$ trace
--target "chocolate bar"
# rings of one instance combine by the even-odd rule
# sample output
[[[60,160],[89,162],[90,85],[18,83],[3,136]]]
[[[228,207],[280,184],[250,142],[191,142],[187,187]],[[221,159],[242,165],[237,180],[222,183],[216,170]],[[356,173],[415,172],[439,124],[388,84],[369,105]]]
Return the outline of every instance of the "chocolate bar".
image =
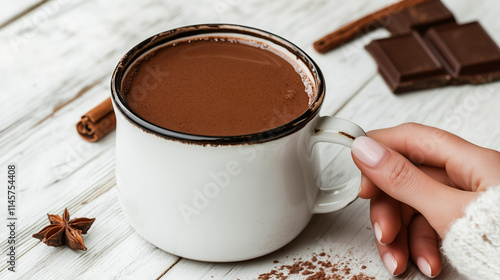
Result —
[[[493,40],[478,22],[471,22],[466,24],[451,24],[434,27],[429,30],[425,37],[433,51],[444,66],[453,78],[452,83],[457,84],[470,83],[475,84],[489,82],[500,79],[500,49]]]
[[[425,41],[417,31],[410,33],[373,41],[365,47],[378,64],[378,70],[390,88],[395,93],[400,93],[415,90],[434,88],[448,85],[473,84],[485,83],[500,80],[500,49],[478,22],[473,22],[465,24],[459,24],[453,23],[430,28],[426,34]]]
[[[426,32],[428,28],[442,24],[450,23],[454,23],[455,19],[453,15],[441,1],[437,0],[433,0],[401,10],[402,11],[387,18],[387,23],[384,27],[393,34],[400,34],[409,33],[415,30],[422,34]]]
[[[365,47],[377,62],[379,72],[394,93],[400,93],[415,90],[432,88],[446,86],[450,81],[451,77],[440,62],[417,32],[400,35],[373,41]]]

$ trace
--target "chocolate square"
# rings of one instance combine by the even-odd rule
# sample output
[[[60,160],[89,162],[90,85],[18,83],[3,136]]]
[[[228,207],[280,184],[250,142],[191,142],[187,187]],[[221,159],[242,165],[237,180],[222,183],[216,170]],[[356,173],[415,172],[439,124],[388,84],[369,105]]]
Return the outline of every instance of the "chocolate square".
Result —
[[[386,29],[393,34],[402,34],[411,32],[412,28],[422,34],[429,28],[437,25],[456,22],[453,15],[441,1],[437,0],[433,0],[414,6],[405,9],[387,18],[387,22]]]
[[[470,83],[476,84],[489,82],[500,79],[500,49],[498,46],[478,22],[472,22],[465,24],[451,24],[430,28],[425,37],[431,48],[454,79],[453,84]]]
[[[415,90],[432,88],[444,86],[449,83],[450,76],[439,61],[428,47],[420,35],[416,32],[400,35],[373,41],[365,47],[376,61],[378,65],[378,70],[390,88],[395,93],[400,93]]]

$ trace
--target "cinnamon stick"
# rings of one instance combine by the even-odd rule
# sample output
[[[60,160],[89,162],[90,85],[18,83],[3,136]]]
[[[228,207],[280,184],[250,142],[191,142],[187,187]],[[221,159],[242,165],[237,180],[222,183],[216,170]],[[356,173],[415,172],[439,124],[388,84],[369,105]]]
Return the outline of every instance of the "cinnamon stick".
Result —
[[[432,0],[403,0],[394,4],[393,4],[374,12],[348,24],[333,32],[314,42],[314,47],[317,52],[324,53],[345,43],[352,40],[357,37],[357,35],[365,31],[372,27],[378,27],[378,23],[385,20],[391,15],[401,11],[401,10],[427,2]]]
[[[110,97],[103,102],[91,110],[81,117],[80,121],[76,124],[77,131],[82,138],[90,142],[95,142],[102,138],[110,132],[115,129],[116,125],[116,118]]]

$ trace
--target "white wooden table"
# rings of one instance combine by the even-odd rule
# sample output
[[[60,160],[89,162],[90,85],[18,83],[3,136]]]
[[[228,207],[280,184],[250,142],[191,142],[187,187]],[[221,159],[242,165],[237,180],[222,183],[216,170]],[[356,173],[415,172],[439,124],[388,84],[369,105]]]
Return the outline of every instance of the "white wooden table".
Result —
[[[319,55],[312,49],[312,42],[348,22],[392,2],[367,0],[346,1],[338,0],[311,1],[261,0],[166,1],[70,0],[15,0],[0,3],[0,147],[1,177],[0,206],[1,236],[0,279],[254,279],[280,266],[293,263],[295,258],[309,259],[315,254],[328,253],[328,261],[337,264],[349,260],[351,272],[345,279],[361,273],[380,279],[391,279],[378,255],[369,218],[368,201],[359,199],[342,211],[315,216],[301,235],[284,248],[267,256],[239,263],[207,263],[192,261],[168,254],[145,241],[128,225],[118,203],[114,174],[115,132],[95,144],[85,142],[76,134],[75,124],[81,115],[108,97],[111,73],[121,56],[138,42],[158,32],[185,25],[213,22],[227,22],[252,26],[276,33],[295,43],[311,55],[322,69],[327,80],[327,97],[322,115],[334,115],[354,121],[367,130],[413,121],[446,129],[476,144],[500,150],[500,82],[478,86],[451,87],[394,96],[376,72],[376,64],[362,47],[372,39],[389,35],[385,30],[379,30],[327,54]],[[61,214],[66,206],[73,217],[97,217],[96,221],[84,239],[88,251],[75,252],[67,248],[48,247],[30,236],[48,224],[46,213]],[[444,0],[461,23],[478,19],[495,40],[500,43],[499,1],[495,0]],[[16,162],[18,166],[16,273],[7,270],[6,191],[7,163]],[[425,279],[411,263],[400,279]],[[439,279],[462,279],[446,263]],[[302,279],[307,276],[292,275],[287,279]]]

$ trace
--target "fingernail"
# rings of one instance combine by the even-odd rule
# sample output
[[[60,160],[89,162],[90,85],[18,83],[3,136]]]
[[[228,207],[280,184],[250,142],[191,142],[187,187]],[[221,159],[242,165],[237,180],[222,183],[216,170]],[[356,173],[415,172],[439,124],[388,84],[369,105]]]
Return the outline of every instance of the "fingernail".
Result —
[[[382,238],[382,231],[380,226],[378,222],[376,222],[373,224],[373,228],[374,230],[375,236],[377,240],[380,244],[385,245],[385,244],[381,242]]]
[[[391,253],[385,253],[383,257],[383,261],[388,271],[394,276],[396,276],[395,272],[397,268],[397,261]]]
[[[388,150],[376,141],[366,136],[362,136],[355,139],[352,146],[352,152],[354,156],[364,164],[370,167],[374,167],[388,154]]]
[[[420,271],[425,275],[430,278],[434,278],[435,276],[432,275],[432,270],[430,265],[423,257],[419,257],[418,259],[417,257],[417,265]]]

